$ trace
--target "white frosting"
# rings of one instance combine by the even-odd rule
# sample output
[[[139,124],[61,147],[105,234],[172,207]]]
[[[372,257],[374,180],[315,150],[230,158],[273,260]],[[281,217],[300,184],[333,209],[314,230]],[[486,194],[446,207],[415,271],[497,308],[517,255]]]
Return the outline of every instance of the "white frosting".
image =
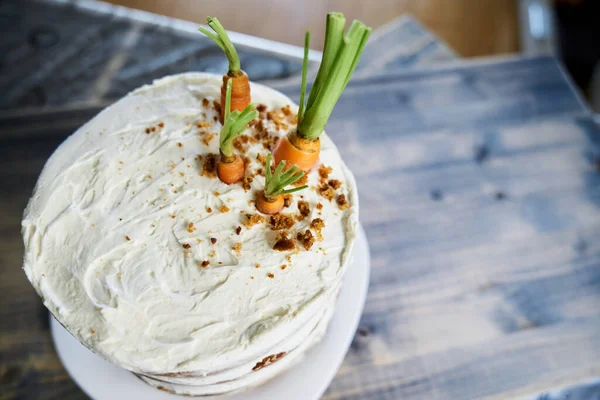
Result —
[[[302,340],[288,341],[299,329],[318,337],[314,328],[332,306],[356,235],[358,202],[354,181],[328,136],[322,135],[321,162],[334,168],[330,177],[344,182],[338,191],[347,195],[352,208],[345,210],[319,196],[313,188],[294,195],[293,205],[283,212],[298,214],[296,201],[302,196],[310,205],[312,214],[289,231],[304,231],[314,217],[325,220],[324,241],[317,241],[309,251],[279,252],[272,250],[277,234],[265,224],[244,228],[245,213],[257,213],[250,201],[264,183],[262,176],[256,176],[248,193],[239,184],[227,186],[215,178],[201,176],[202,165],[195,156],[218,152],[218,121],[208,128],[217,136],[206,145],[200,138],[195,121],[213,121],[214,111],[201,105],[204,98],[219,99],[220,76],[191,73],[164,78],[133,92],[99,114],[65,141],[47,162],[23,218],[22,229],[25,244],[24,271],[54,316],[87,347],[124,368],[147,374],[187,372],[199,377],[221,371],[237,371],[222,376],[226,381],[250,373],[247,368],[279,348],[295,349]],[[287,97],[263,86],[252,84],[252,100],[274,109],[292,103]],[[246,154],[253,161],[250,170],[258,168],[257,153],[267,154],[261,143],[250,145]],[[309,176],[309,186],[318,186],[318,175],[314,170]],[[162,122],[165,126],[147,134],[145,130]],[[205,269],[198,266],[204,259],[211,262]],[[219,380],[204,379],[200,384],[213,384]],[[242,244],[240,252],[231,249],[237,242]],[[325,207],[320,211],[314,207],[319,201]],[[274,127],[270,122],[269,131],[281,135]],[[239,236],[234,232],[237,226],[243,226]],[[230,211],[219,211],[224,204]]]

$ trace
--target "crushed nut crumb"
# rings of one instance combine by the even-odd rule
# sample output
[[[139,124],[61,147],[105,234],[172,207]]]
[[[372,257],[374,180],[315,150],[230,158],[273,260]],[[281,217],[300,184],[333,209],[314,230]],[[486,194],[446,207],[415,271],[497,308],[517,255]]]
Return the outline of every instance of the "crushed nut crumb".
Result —
[[[279,213],[274,215],[270,217],[270,221],[271,229],[276,230],[280,230],[284,229],[287,230],[291,228],[295,224],[295,220],[289,215]]]
[[[204,268],[205,268],[211,263],[207,260],[201,262],[201,267]]]
[[[216,244],[217,240],[217,239],[213,237],[214,238],[210,238],[210,240],[212,244]]]
[[[323,240],[322,231],[322,230],[325,226],[325,225],[324,221],[320,218],[315,218],[317,219],[312,220],[310,226],[310,228],[314,230],[317,234],[317,238],[321,241]]]
[[[129,236],[125,236],[125,238],[127,241],[131,241],[130,240]]]
[[[286,207],[286,208],[290,206],[292,202],[292,198],[293,199],[291,194],[286,194],[283,196],[284,200],[284,207]]]
[[[259,214],[246,214],[247,221],[242,224],[247,228],[249,228],[257,224],[264,222],[264,217]]]
[[[334,190],[328,185],[326,183],[321,185],[317,188],[318,193],[323,197],[330,201],[334,198],[336,194]]]
[[[238,256],[241,254],[242,247],[242,243],[240,242],[238,242],[233,245],[235,246],[232,246],[232,250],[234,250]]]
[[[245,192],[246,192],[251,189],[251,184],[253,181],[253,177],[251,176],[245,176],[242,181],[242,186]]]
[[[203,170],[201,174],[201,176],[206,176],[210,178],[212,178],[216,177],[216,173],[217,157],[215,154],[208,154],[205,159],[203,165]]]
[[[191,246],[192,245],[186,243],[181,246],[185,249],[189,249]]]
[[[267,273],[267,276],[272,279],[273,277],[274,279],[274,274],[272,273]]]
[[[273,248],[274,250],[279,251],[290,251],[296,248],[294,240],[288,238],[284,236],[279,239],[275,244]]]
[[[238,226],[235,231],[237,235],[240,235],[242,228],[239,226]]]
[[[311,248],[315,241],[315,239],[311,231],[307,229],[303,234],[299,232],[297,235],[297,239],[303,246],[307,251]]]
[[[318,169],[318,171],[319,175],[322,180],[326,180],[331,172],[332,172],[332,168],[323,164],[321,164]]]
[[[337,200],[338,207],[342,210],[344,210],[350,207],[350,205],[346,198],[347,197],[343,194],[339,194],[341,195],[338,195]]]
[[[230,211],[230,210],[226,205],[222,205],[219,210],[222,213],[226,213]]]
[[[329,179],[328,184],[329,186],[336,190],[340,188],[342,184],[342,182],[338,180],[334,179],[330,180]]]
[[[305,217],[309,215],[310,213],[310,207],[308,202],[306,201],[302,201],[302,200],[298,202],[298,209],[301,215],[301,216]]]

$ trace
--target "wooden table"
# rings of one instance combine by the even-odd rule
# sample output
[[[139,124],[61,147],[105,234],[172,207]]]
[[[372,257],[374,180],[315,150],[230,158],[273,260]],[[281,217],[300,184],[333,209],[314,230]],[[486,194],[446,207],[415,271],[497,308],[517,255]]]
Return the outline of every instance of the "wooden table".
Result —
[[[433,50],[432,60],[452,60],[452,53],[439,42],[422,40],[412,53],[398,50],[399,58],[386,60],[368,54],[335,111],[327,128],[358,180],[361,199],[361,217],[372,249],[372,273],[369,297],[361,323],[345,362],[323,398],[327,399],[502,399],[533,395],[600,377],[600,131],[567,81],[557,62],[550,57],[450,63],[435,68],[424,59]],[[65,6],[32,5],[25,16],[18,1],[7,2],[10,20],[0,11],[0,20],[33,21],[37,31],[25,33],[38,47],[38,69],[24,65],[18,82],[1,73],[0,126],[0,236],[0,358],[0,399],[73,399],[86,398],[64,371],[54,351],[48,329],[48,314],[21,270],[22,246],[19,230],[22,212],[45,161],[64,138],[117,96],[157,76],[202,65],[211,48],[172,29],[93,14]],[[293,75],[298,63],[270,55],[265,63],[259,54],[248,51],[248,59],[256,57],[257,72],[265,79]],[[54,72],[43,69],[44,53],[52,50],[52,26],[60,32],[78,32],[63,52]],[[593,383],[569,392],[573,400],[600,399],[600,385]],[[173,64],[147,64],[159,47],[155,42],[166,43],[172,60],[186,60]],[[88,66],[68,51],[71,46],[83,46],[91,37],[94,49],[87,49]],[[118,66],[103,84],[88,80],[110,65]],[[398,38],[401,32],[420,27],[405,22],[387,28]],[[298,93],[293,78],[278,85],[290,94]],[[65,11],[79,27],[57,24]],[[382,43],[389,49],[389,36],[372,41],[370,53]],[[124,51],[120,38],[127,38],[135,44]],[[119,42],[116,50],[102,40]],[[105,57],[90,61],[100,51]],[[75,73],[64,67],[76,64]],[[8,52],[7,58],[24,56]]]

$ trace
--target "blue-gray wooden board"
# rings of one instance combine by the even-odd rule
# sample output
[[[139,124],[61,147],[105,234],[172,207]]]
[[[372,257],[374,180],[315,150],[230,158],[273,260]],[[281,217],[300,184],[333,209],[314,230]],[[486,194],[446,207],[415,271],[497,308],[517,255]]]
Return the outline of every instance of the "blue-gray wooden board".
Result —
[[[553,58],[512,59],[458,63],[452,51],[408,16],[375,32],[353,79],[339,103],[327,128],[357,178],[361,197],[361,217],[371,243],[373,271],[369,297],[359,330],[346,360],[324,398],[329,399],[501,399],[533,395],[600,377],[600,160],[600,133]],[[130,18],[127,13],[95,12],[70,1],[47,3],[10,1],[0,3],[0,46],[0,167],[0,293],[0,372],[5,398],[85,398],[60,367],[49,338],[46,312],[21,270],[22,246],[19,231],[21,214],[45,160],[62,140],[111,101],[135,87],[166,74],[191,70],[224,70],[224,59],[199,35],[190,36],[166,23],[155,25]],[[253,79],[271,79],[296,75],[298,62],[246,49],[246,63],[253,65]],[[578,389],[553,393],[547,399],[599,400],[600,385],[589,384]],[[282,85],[294,100],[299,95],[293,79]]]
[[[600,376],[600,152],[600,132],[552,57],[526,59],[518,58],[492,62],[464,62],[458,66],[354,80],[341,98],[327,129],[357,178],[361,203],[361,220],[371,244],[372,270],[370,290],[361,326],[346,360],[324,398],[329,399],[501,399],[536,393]],[[600,386],[594,386],[596,398],[600,397]]]

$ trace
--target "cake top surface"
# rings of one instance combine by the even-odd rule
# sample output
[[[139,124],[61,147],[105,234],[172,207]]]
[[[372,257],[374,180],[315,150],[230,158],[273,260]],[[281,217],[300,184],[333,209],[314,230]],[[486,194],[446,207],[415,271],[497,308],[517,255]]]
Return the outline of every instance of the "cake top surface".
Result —
[[[252,84],[252,98],[261,114],[241,138],[236,139],[236,151],[246,159],[246,179],[240,184],[226,185],[216,177],[214,166],[218,152],[218,104],[221,76],[191,73],[167,77],[139,89],[110,106],[72,135],[57,149],[44,168],[24,216],[22,229],[25,245],[24,270],[54,316],[85,345],[106,358],[136,372],[161,373],[220,370],[258,356],[300,328],[332,297],[327,295],[338,286],[349,258],[356,231],[358,209],[355,182],[326,134],[322,136],[320,164],[308,174],[308,189],[290,195],[282,213],[272,218],[259,214],[253,203],[256,193],[264,186],[264,159],[276,140],[294,126],[296,107],[286,96],[260,85]]]

